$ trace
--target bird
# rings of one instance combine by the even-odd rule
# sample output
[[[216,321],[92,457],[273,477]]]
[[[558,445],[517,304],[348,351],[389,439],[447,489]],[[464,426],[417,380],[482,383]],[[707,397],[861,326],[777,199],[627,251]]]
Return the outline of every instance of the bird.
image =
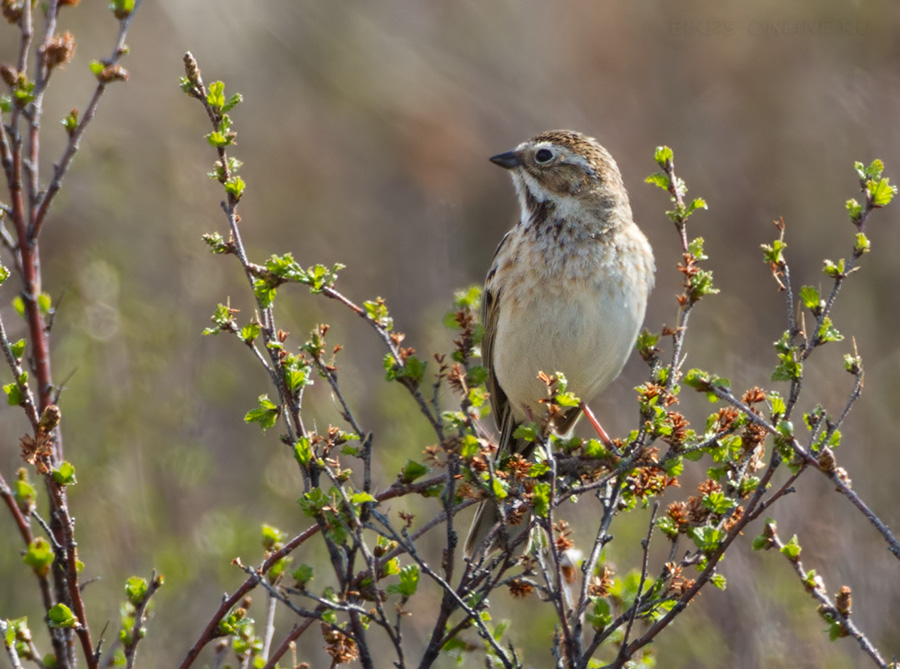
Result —
[[[511,150],[491,157],[490,161],[510,172],[521,209],[518,223],[499,241],[482,292],[483,337],[481,348],[491,406],[500,433],[496,457],[499,462],[508,453],[529,457],[534,443],[513,437],[518,425],[546,417],[547,385],[538,375],[565,374],[568,388],[583,404],[563,410],[547,425],[547,430],[566,437],[583,412],[600,429],[587,407],[620,373],[631,352],[644,319],[648,298],[654,284],[655,266],[651,244],[635,222],[620,170],[610,153],[593,138],[571,130],[557,130],[542,132]],[[484,500],[477,511],[464,547],[467,555],[504,548],[529,527],[528,513],[509,514],[508,525],[498,526],[501,516],[497,501]]]

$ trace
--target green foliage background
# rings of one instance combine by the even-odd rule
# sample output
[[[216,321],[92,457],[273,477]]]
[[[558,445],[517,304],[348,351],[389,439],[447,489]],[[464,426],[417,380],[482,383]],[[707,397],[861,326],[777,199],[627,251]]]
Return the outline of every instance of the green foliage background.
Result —
[[[70,377],[61,403],[66,454],[78,467],[79,484],[69,489],[87,576],[102,576],[85,594],[95,630],[116,619],[124,578],[157,567],[167,576],[141,655],[153,666],[170,666],[180,659],[224,593],[243,578],[230,559],[258,560],[263,520],[293,534],[307,524],[295,503],[300,481],[288,449],[242,420],[267,382],[248,354],[230,339],[199,336],[218,301],[252,309],[237,262],[209,255],[199,235],[226,227],[217,203],[222,190],[206,178],[213,156],[204,139],[206,119],[177,86],[184,50],[193,51],[208,82],[221,78],[247,101],[233,112],[247,190],[241,204],[246,244],[258,260],[290,250],[302,265],[345,263],[339,287],[359,301],[383,295],[408,342],[424,354],[451,347],[440,320],[454,289],[481,280],[497,241],[515,218],[515,203],[508,177],[485,160],[543,129],[568,126],[595,135],[616,156],[630,190],[635,216],[653,243],[660,272],[646,322],[652,329],[674,321],[678,253],[660,192],[645,183],[655,145],[672,145],[682,175],[711,208],[695,219],[722,294],[705,301],[692,317],[688,365],[708,369],[741,385],[770,385],[774,341],[784,329],[784,310],[758,248],[776,236],[770,220],[784,216],[794,281],[818,286],[822,258],[846,256],[853,240],[843,203],[854,194],[853,160],[883,159],[892,176],[900,164],[899,7],[889,0],[850,4],[830,0],[735,2],[461,0],[451,3],[194,0],[145,2],[129,34],[129,82],[109,89],[43,235],[45,288],[60,305],[53,336],[56,378]],[[728,592],[708,591],[660,641],[659,652],[665,667],[856,667],[865,662],[852,643],[829,644],[811,602],[778,556],[753,553],[746,546],[725,560]],[[860,493],[891,527],[900,524],[895,462],[900,365],[899,217],[893,207],[875,217],[868,233],[874,249],[839,299],[834,324],[856,340],[867,369],[865,396],[846,426],[838,456]],[[820,478],[808,477],[776,515],[784,536],[799,533],[805,561],[835,587],[851,584],[859,622],[879,646],[897,651],[900,580],[882,541]],[[299,337],[324,320],[347,349],[340,367],[345,390],[372,432],[384,478],[432,442],[427,425],[400,388],[383,383],[380,343],[340,308],[299,291],[279,293],[283,324]],[[87,62],[105,55],[117,29],[103,2],[85,2],[60,17],[80,42],[75,61],[54,75],[46,103],[43,144],[52,154],[65,138],[52,122],[85,105],[93,78]],[[41,617],[35,590],[15,550],[0,550],[0,615]],[[634,359],[594,409],[614,436],[627,432],[638,418],[632,390],[645,375]],[[841,369],[849,339],[816,356],[807,383],[831,409],[842,405],[851,380]],[[7,473],[18,467],[18,438],[27,429],[19,410],[0,411],[0,464]],[[543,658],[550,636],[539,616],[523,620],[499,600],[535,658]],[[614,557],[626,565],[645,530],[639,520],[615,529]],[[339,420],[327,391],[317,386],[306,396],[311,415],[322,424]],[[0,303],[10,324],[15,286],[6,286]],[[0,62],[12,61],[14,40],[1,37]],[[313,636],[304,642],[301,659],[321,657]],[[11,519],[0,514],[0,537],[13,537]]]

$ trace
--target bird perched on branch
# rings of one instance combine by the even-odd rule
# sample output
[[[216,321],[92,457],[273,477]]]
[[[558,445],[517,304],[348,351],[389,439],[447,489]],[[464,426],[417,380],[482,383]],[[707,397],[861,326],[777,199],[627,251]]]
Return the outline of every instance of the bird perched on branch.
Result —
[[[635,343],[654,281],[654,257],[646,237],[636,225],[619,169],[611,155],[594,139],[568,129],[541,133],[510,151],[494,156],[489,160],[511,172],[521,210],[519,222],[501,239],[485,282],[482,311],[484,330],[482,356],[489,373],[487,382],[492,408],[501,434],[497,452],[498,463],[508,453],[529,456],[534,444],[513,437],[516,427],[523,422],[545,418],[546,383],[539,378],[540,372],[550,375],[561,372],[568,381],[567,389],[583,402],[556,415],[547,428],[560,435],[568,434],[583,411],[607,443],[608,438],[586,406],[619,375]],[[529,528],[527,513],[513,513],[503,523],[497,501],[488,500],[479,507],[466,543],[467,555],[481,548],[501,547]]]

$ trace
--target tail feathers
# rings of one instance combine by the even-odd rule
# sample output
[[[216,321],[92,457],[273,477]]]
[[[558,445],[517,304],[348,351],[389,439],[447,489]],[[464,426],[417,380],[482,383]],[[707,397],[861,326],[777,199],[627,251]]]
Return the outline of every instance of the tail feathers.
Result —
[[[473,520],[465,546],[466,555],[471,556],[481,548],[485,554],[502,549],[515,543],[517,538],[530,528],[530,511],[524,509],[513,514],[507,513],[507,525],[505,531],[501,526],[501,516],[498,506],[498,501],[490,499],[481,504]],[[500,421],[501,431],[496,458],[497,463],[502,460],[506,452],[520,454],[526,458],[530,457],[534,447],[533,443],[512,437],[518,425],[507,404]],[[516,553],[523,552],[527,549],[528,541],[519,543],[515,549]],[[489,546],[481,546],[492,530],[493,534]]]
[[[509,519],[505,532],[502,526],[501,515],[496,502],[492,500],[486,500],[479,508],[473,520],[465,545],[465,552],[468,557],[482,551],[486,554],[516,544],[517,539],[524,533],[528,531],[530,524],[530,512],[526,511],[515,514],[519,518]],[[518,543],[515,549],[516,553],[525,552],[528,541]],[[486,545],[486,541],[491,533],[490,543]]]

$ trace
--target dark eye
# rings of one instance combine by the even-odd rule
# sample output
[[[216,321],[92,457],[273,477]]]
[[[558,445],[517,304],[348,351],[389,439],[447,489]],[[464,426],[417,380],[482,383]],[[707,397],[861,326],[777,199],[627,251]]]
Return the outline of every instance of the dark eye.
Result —
[[[543,148],[536,151],[535,158],[536,162],[540,164],[544,164],[550,161],[553,157],[553,153],[549,149]]]

